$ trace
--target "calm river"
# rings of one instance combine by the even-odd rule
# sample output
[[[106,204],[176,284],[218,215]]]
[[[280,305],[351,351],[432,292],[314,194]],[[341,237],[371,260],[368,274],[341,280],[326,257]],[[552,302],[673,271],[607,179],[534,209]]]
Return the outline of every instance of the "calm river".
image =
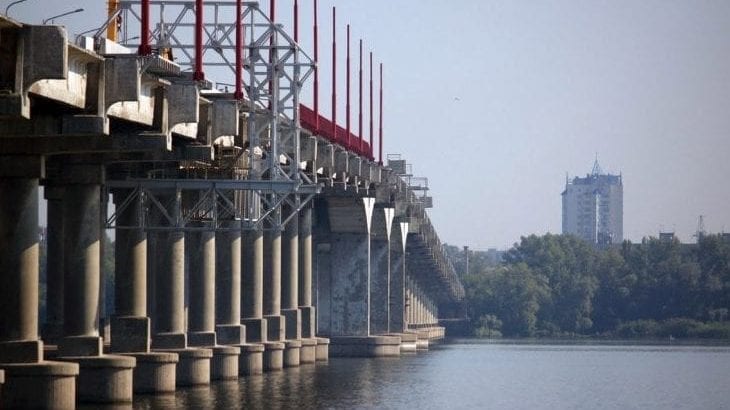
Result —
[[[209,387],[183,390],[168,396],[136,396],[134,408],[214,408],[223,409],[246,408],[311,408],[442,409],[447,408],[490,409],[730,409],[730,347],[678,346],[592,345],[487,343],[465,340],[439,346],[426,353],[393,359],[332,359],[325,365],[310,365],[232,382],[215,383]]]

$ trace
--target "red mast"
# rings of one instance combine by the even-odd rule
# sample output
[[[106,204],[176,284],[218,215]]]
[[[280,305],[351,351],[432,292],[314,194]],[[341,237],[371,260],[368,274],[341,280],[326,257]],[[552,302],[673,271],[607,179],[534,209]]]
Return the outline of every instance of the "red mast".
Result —
[[[383,148],[383,63],[380,63],[380,78],[379,109],[379,164],[381,165],[383,164],[382,160]]]
[[[337,137],[336,107],[336,9],[334,6],[332,9],[332,118],[333,138],[336,143]]]
[[[350,88],[350,46],[350,26],[348,23],[347,28],[347,44],[346,75],[347,75],[346,82],[346,131],[347,135],[346,142],[346,146],[348,149],[352,146],[351,143],[351,118],[350,95],[351,97]]]
[[[140,45],[138,49],[138,54],[144,56],[150,55],[152,51],[150,44],[150,39],[149,35],[150,31],[149,27],[150,17],[150,0],[142,0],[141,7],[141,26],[140,41]]]
[[[320,119],[319,110],[319,71],[318,64],[319,60],[318,55],[318,15],[317,0],[314,0],[314,19],[313,28],[314,50],[314,59],[315,63],[314,72],[314,79],[313,106],[315,117],[315,132],[319,133],[320,130],[319,125],[319,117]]]
[[[295,0],[294,3],[294,41],[298,43],[299,42],[298,37],[299,32],[298,11],[298,0]]]
[[[203,48],[203,0],[196,0],[196,8],[195,31],[195,66],[193,75],[193,79],[197,81],[204,81],[204,73],[202,68]]]
[[[236,57],[235,70],[236,82],[235,87],[234,98],[238,100],[243,99],[243,93],[242,89],[243,85],[242,61],[244,44],[243,39],[242,16],[242,0],[237,0],[236,7],[236,40],[235,59]]]
[[[369,103],[370,107],[369,124],[369,149],[370,159],[373,160],[373,135],[374,131],[373,114],[374,113],[373,106],[373,57],[372,52],[369,53],[370,63],[370,76]]]
[[[363,104],[363,100],[362,96],[363,90],[363,83],[362,68],[363,58],[362,60],[363,42],[361,38],[359,41],[359,101],[358,124],[359,150],[361,155],[363,152],[363,144],[364,140],[363,135],[363,118],[362,114]]]

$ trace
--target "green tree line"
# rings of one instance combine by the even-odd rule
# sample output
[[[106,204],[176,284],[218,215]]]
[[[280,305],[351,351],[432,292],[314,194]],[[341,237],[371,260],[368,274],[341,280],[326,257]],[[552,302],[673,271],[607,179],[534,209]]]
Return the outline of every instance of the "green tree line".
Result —
[[[720,235],[704,235],[696,245],[681,244],[677,239],[669,240],[646,238],[640,243],[625,242],[620,246],[607,249],[596,249],[573,235],[526,236],[504,255],[502,263],[495,267],[478,263],[479,258],[472,258],[469,275],[464,277],[471,329],[478,336],[536,337],[591,336],[618,337],[730,338],[730,241]],[[456,248],[450,246],[449,253],[455,255]]]

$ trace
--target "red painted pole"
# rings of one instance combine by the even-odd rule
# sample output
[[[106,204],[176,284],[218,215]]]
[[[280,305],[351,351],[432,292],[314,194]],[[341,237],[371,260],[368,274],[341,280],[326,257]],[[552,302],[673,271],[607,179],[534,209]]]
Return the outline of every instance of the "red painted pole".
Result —
[[[382,160],[383,150],[383,63],[380,63],[380,77],[379,108],[379,164],[381,165],[383,164]]]
[[[236,43],[235,56],[236,60],[235,67],[236,82],[235,87],[234,98],[238,100],[243,100],[243,93],[242,89],[243,85],[243,74],[242,63],[244,43],[243,40],[242,13],[242,0],[237,0],[236,7]]]
[[[150,44],[150,31],[149,27],[150,19],[150,0],[142,0],[141,7],[141,26],[140,41],[140,45],[138,49],[138,54],[144,56],[150,55],[152,51]]]
[[[363,90],[363,77],[362,66],[363,60],[362,56],[363,46],[363,42],[360,38],[359,45],[359,102],[358,121],[359,125],[358,126],[359,148],[360,154],[364,153],[363,152],[363,117],[362,113],[363,107],[363,100],[362,96]]]
[[[315,117],[315,130],[318,134],[320,130],[319,125],[319,73],[318,64],[319,60],[318,47],[318,15],[317,0],[314,0],[314,20],[313,29],[314,51],[315,68],[314,69],[314,79],[313,106]]]
[[[348,23],[347,28],[347,47],[346,70],[346,76],[347,74],[346,83],[346,131],[347,135],[346,142],[346,146],[348,149],[352,146],[351,143],[351,108],[350,103],[351,99],[350,84],[351,77],[350,70],[350,26]]]
[[[203,72],[203,0],[195,0],[195,69],[193,72],[193,79],[196,81],[201,81],[205,80],[205,75]]]
[[[298,43],[299,41],[299,35],[298,6],[298,0],[295,0],[294,3],[294,20],[293,18],[294,24],[294,41]]]
[[[337,142],[337,132],[336,113],[337,109],[336,100],[336,9],[334,6],[332,9],[332,117],[333,139]]]
[[[272,23],[275,22],[275,0],[270,0],[269,14],[269,18]]]
[[[374,132],[373,121],[373,116],[374,112],[373,107],[373,56],[371,51],[369,55],[370,61],[370,65],[369,102],[370,109],[369,122],[369,141],[370,145],[369,148],[369,152],[371,160],[373,159],[373,136]]]

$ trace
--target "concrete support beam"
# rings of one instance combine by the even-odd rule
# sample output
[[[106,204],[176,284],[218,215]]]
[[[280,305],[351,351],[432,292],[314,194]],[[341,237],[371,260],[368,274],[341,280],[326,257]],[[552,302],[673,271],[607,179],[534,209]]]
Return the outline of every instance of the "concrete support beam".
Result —
[[[242,266],[241,323],[245,325],[247,346],[242,346],[242,350],[239,363],[239,374],[244,375],[262,374],[264,366],[264,347],[263,343],[267,342],[267,321],[263,319],[263,232],[259,230],[245,230],[242,236],[243,255],[242,260]]]
[[[186,263],[188,263],[189,280],[188,343],[192,346],[212,346],[216,345],[215,322],[215,295],[216,251],[215,233],[211,231],[198,231],[185,233],[186,249]]]
[[[282,296],[282,314],[285,319],[285,331],[286,347],[284,353],[284,366],[289,367],[299,366],[301,359],[302,317],[299,307],[299,218],[297,210],[288,206],[284,206],[285,215],[295,213],[285,227],[282,237],[282,282],[281,286]]]

